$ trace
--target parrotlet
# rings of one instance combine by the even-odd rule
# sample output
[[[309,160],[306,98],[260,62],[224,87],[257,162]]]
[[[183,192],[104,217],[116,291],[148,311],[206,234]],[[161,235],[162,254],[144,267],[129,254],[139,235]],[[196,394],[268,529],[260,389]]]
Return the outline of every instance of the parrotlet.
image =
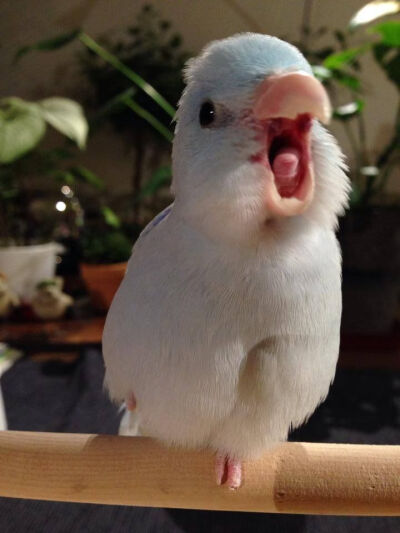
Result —
[[[341,253],[335,234],[337,219],[345,209],[350,188],[343,156],[334,137],[322,126],[330,120],[331,110],[328,95],[299,49],[277,38],[261,34],[245,33],[210,43],[197,58],[190,59],[184,72],[186,87],[179,103],[173,150],[173,190],[176,200],[147,226],[134,246],[125,277],[108,312],[102,343],[106,367],[105,383],[113,400],[126,403],[131,412],[131,425],[140,427],[140,432],[173,446],[210,449],[216,452],[216,480],[235,490],[246,480],[241,461],[255,458],[287,437],[290,430],[302,424],[325,398],[334,377],[338,357],[341,314]]]

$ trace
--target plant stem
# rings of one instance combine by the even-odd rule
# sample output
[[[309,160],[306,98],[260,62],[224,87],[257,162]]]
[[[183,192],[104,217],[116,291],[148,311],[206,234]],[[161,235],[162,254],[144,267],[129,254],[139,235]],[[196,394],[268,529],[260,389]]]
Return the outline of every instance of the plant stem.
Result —
[[[109,52],[89,36],[85,33],[81,33],[79,37],[80,41],[88,48],[123,74],[155,101],[165,112],[173,118],[175,115],[175,108],[169,104],[165,98],[152,86],[148,83],[140,76],[120,61],[116,56]]]
[[[126,98],[122,100],[124,104],[132,110],[138,115],[145,120],[169,142],[172,142],[173,138],[173,133],[166,127],[153,115],[141,106],[135,102],[132,98]]]
[[[366,155],[366,149],[367,145],[366,132],[365,123],[362,111],[358,114],[357,119],[358,129],[358,133],[360,145],[360,159],[362,159],[362,164],[365,165],[367,164]]]
[[[360,163],[360,157],[359,150],[356,139],[351,129],[351,125],[347,122],[349,121],[344,120],[342,122],[345,132],[347,136],[353,152],[356,160]]]
[[[377,159],[376,166],[380,167],[384,165],[388,160],[395,149],[399,147],[400,143],[400,101],[397,110],[394,128],[395,132],[392,138]]]
[[[387,182],[389,178],[394,165],[396,162],[396,160],[392,161],[390,161],[387,165],[385,169],[382,173],[382,176],[380,182],[374,191],[374,194],[383,192]]]
[[[124,101],[129,97],[133,97],[138,90],[134,87],[129,87],[128,89],[118,94],[110,100],[106,102],[106,104],[98,110],[89,122],[89,127],[91,131],[105,118],[113,114],[118,107],[124,105]]]
[[[375,189],[374,193],[382,193],[385,187],[391,172],[394,161],[391,159],[396,150],[400,150],[400,101],[397,110],[394,128],[395,132],[392,138],[379,156],[376,161],[376,166],[380,169],[384,168],[380,182]]]
[[[313,0],[304,0],[302,16],[302,20],[300,28],[300,37],[299,41],[301,50],[306,52],[308,49],[308,41],[310,32],[311,22],[311,14],[313,6]]]

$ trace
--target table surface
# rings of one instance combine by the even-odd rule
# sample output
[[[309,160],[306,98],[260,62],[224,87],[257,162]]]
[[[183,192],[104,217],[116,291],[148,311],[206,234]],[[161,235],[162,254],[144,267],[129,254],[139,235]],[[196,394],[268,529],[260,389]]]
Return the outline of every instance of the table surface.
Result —
[[[30,353],[38,351],[64,352],[74,350],[79,350],[89,347],[100,348],[105,317],[101,316],[85,319],[75,319],[47,322],[39,322],[19,323],[3,322],[0,326],[0,340]],[[396,330],[385,334],[343,334],[341,339],[340,362],[341,366],[367,368],[400,368],[400,331]]]
[[[37,350],[35,349],[64,350],[79,349],[87,347],[100,347],[101,343],[103,329],[105,321],[105,317],[95,317],[86,319],[76,319],[42,322],[33,322],[19,323],[5,322],[0,325],[0,341],[22,349]]]

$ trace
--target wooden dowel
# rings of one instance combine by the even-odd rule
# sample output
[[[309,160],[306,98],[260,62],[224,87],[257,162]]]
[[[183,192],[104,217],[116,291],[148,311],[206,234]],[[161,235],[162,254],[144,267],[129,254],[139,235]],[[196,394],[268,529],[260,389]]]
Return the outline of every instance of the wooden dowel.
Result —
[[[166,448],[151,439],[145,438],[4,431],[0,433],[0,496],[45,500],[159,507],[270,512],[351,515],[400,515],[400,446],[384,446],[298,443],[284,443],[258,460],[244,463],[244,482],[241,488],[235,491],[216,485],[214,477],[214,456],[208,452]]]

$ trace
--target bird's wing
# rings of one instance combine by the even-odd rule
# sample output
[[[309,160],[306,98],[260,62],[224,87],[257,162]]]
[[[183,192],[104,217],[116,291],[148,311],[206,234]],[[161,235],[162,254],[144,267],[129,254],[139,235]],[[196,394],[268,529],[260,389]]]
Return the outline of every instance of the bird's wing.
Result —
[[[161,222],[168,217],[173,207],[173,203],[168,206],[151,220],[144,229],[141,233],[139,239],[143,238],[151,232],[153,228],[154,228]]]

